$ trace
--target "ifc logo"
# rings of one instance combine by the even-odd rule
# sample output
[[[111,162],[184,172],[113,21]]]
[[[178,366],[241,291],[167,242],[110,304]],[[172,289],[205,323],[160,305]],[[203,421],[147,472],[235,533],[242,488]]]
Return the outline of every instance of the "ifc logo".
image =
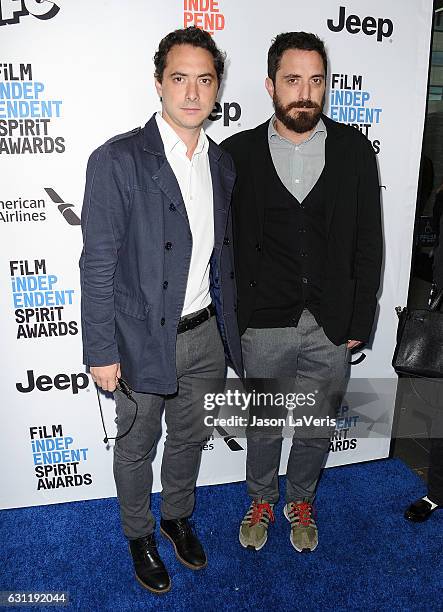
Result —
[[[20,17],[29,15],[30,14],[41,20],[47,20],[52,18],[59,12],[60,7],[50,0],[0,0],[0,26],[19,23]]]

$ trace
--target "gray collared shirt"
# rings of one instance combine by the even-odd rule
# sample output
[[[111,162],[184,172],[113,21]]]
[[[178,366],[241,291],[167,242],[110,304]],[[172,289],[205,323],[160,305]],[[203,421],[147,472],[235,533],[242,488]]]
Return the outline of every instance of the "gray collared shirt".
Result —
[[[269,121],[268,134],[268,141],[272,159],[277,173],[281,181],[288,191],[300,202],[304,200],[316,183],[322,173],[325,163],[325,143],[327,132],[324,122],[320,119],[310,137],[300,144],[296,144],[278,134],[274,126],[275,116]]]

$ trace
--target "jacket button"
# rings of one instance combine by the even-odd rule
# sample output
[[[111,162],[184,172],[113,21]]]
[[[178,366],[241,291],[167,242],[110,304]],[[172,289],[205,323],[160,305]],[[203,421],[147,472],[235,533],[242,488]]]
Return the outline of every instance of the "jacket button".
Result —
[[[223,241],[224,246],[225,245],[229,245],[230,243],[230,239],[227,237],[225,237]]]
[[[255,280],[251,280],[249,284],[251,288],[252,287],[256,287],[257,283]]]
[[[175,205],[171,203],[169,207],[169,210],[172,211],[176,211],[176,209]]]
[[[258,243],[255,245],[255,249],[259,252],[261,251],[261,247],[260,243]]]
[[[160,324],[162,325],[160,326],[164,326],[165,324],[165,318],[161,318]]]
[[[163,284],[163,289],[167,289],[168,285],[168,281],[164,281]]]
[[[235,276],[233,271],[231,271],[230,274],[230,278],[233,279],[234,279]]]
[[[166,241],[165,248],[167,250],[171,250],[172,248],[172,243],[168,241],[167,243]]]

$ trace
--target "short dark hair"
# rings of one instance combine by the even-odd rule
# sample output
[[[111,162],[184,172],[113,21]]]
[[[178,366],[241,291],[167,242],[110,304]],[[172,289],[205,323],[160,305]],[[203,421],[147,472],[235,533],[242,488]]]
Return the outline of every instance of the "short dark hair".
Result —
[[[320,55],[323,61],[325,73],[325,77],[327,73],[327,57],[323,41],[315,34],[303,32],[288,32],[277,35],[273,41],[268,53],[268,77],[275,83],[276,74],[280,66],[281,58],[285,51],[291,49],[296,49],[312,51],[317,51]]]
[[[224,70],[225,54],[218,48],[211,35],[207,32],[194,26],[191,26],[183,29],[178,29],[166,35],[161,41],[158,49],[154,56],[155,73],[155,77],[161,84],[166,63],[167,53],[176,45],[189,45],[205,49],[212,55],[219,86]]]

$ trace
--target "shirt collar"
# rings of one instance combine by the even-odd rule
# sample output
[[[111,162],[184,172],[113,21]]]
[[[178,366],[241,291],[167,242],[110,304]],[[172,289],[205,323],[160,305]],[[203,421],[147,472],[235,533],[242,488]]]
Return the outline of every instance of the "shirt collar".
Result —
[[[186,155],[187,147],[171,126],[165,121],[160,112],[157,112],[155,116],[157,124],[163,143],[166,155],[172,153],[176,148]],[[196,155],[202,152],[207,152],[209,145],[207,137],[203,129],[201,129],[199,135],[198,141],[194,153]]]
[[[322,118],[320,118],[312,134],[305,141],[301,142],[298,146],[303,145],[312,140],[318,137],[319,133],[323,138],[326,138],[327,130]],[[288,142],[294,146],[294,143],[280,135],[277,131],[274,125],[275,121],[275,115],[273,115],[269,123],[268,130],[268,139],[269,141],[277,139]]]

